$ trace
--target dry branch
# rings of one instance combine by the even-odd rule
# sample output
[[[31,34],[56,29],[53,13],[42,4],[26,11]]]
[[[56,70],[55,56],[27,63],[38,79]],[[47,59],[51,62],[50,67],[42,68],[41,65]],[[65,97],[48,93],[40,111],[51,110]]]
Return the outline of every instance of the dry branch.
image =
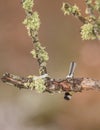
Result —
[[[69,78],[58,80],[50,78],[49,77],[46,83],[46,88],[44,92],[55,93],[69,92],[73,91],[71,92],[81,92],[83,90],[99,90],[100,88],[100,80],[96,80],[89,78]],[[31,78],[27,78],[21,77],[7,73],[5,73],[1,79],[4,82],[12,85],[20,89],[24,88],[25,89],[31,89],[30,87],[26,87],[25,84],[26,83],[29,81],[31,83],[33,79]]]
[[[63,79],[57,80],[52,78],[47,75],[38,76],[34,78],[32,76],[30,77],[22,77],[18,76],[8,73],[3,74],[2,78],[1,79],[2,81],[6,83],[14,86],[20,89],[27,89],[36,90],[36,84],[33,84],[34,81],[38,79],[42,79],[45,80],[44,85],[45,85],[45,89],[41,92],[56,93],[65,93],[65,94],[64,98],[68,100],[70,99],[72,95],[70,94],[73,92],[82,92],[84,90],[99,90],[100,88],[100,80],[96,80],[89,78],[74,78],[74,73],[76,65],[76,63],[75,62],[71,62],[69,69],[69,72],[65,79]],[[37,84],[39,85],[42,83]]]

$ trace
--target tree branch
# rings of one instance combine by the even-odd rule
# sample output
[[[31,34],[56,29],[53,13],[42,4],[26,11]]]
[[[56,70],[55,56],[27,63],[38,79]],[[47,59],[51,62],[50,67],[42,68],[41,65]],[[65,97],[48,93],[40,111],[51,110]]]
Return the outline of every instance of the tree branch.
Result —
[[[40,20],[38,13],[39,12],[33,11],[34,1],[35,0],[23,0],[22,3],[22,5],[26,15],[26,17],[23,22],[23,25],[24,23],[28,31],[28,33],[32,40],[34,47],[35,48],[31,51],[31,55],[32,54],[34,58],[36,58],[37,61],[39,65],[39,73],[40,75],[47,74],[46,62],[48,61],[49,57],[48,58],[48,54],[45,50],[45,47],[42,47],[41,43],[39,41],[38,33],[40,26],[41,23]]]
[[[53,93],[61,93],[65,92],[66,95],[66,93],[75,92],[82,92],[83,90],[87,91],[85,90],[100,90],[100,80],[96,80],[89,78],[85,78],[81,77],[83,78],[69,78],[58,80],[50,78],[49,77],[46,83],[46,87],[44,91],[44,92]],[[36,88],[32,87],[34,88],[31,88],[30,85],[26,87],[25,83],[29,82],[31,84],[32,81],[33,83],[33,79],[31,78],[20,77],[12,74],[6,73],[5,73],[1,79],[2,81],[6,83],[14,86],[20,89],[33,89],[33,90]]]
[[[100,1],[95,1],[94,4],[92,0],[85,0],[86,5],[86,9],[85,12],[86,16],[82,16],[81,12],[78,6],[69,4],[68,2],[64,3],[63,2],[62,9],[63,13],[64,11],[64,15],[67,15],[65,14],[70,15],[70,14],[72,15],[79,19],[83,24],[83,26],[81,26],[81,38],[84,40],[92,40],[96,39],[100,40],[100,20],[99,15],[97,16],[96,17],[95,12],[99,13],[100,11]]]

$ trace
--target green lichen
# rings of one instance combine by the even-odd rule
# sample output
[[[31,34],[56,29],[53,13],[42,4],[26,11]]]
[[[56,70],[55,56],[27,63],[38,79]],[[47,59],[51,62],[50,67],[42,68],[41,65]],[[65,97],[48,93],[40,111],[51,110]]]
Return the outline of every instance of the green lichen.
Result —
[[[73,6],[72,7],[72,14],[75,14],[76,13],[80,15],[81,14],[80,11],[79,7],[75,5]]]
[[[96,37],[93,31],[94,31],[94,25],[90,23],[86,23],[88,24],[83,24],[85,25],[81,26],[81,36],[83,40],[91,40],[96,39]]]
[[[62,8],[61,8],[64,13],[64,15],[68,14],[66,15],[74,14],[75,15],[76,14],[81,15],[80,10],[78,7],[79,6],[73,5],[75,6],[72,6],[67,3],[63,3]]]
[[[83,24],[83,26],[81,28],[81,36],[83,40],[92,40],[96,39],[100,40],[100,21],[99,23],[100,19],[99,21],[100,6],[100,0],[85,0],[86,5],[85,14],[87,15],[86,17],[82,16],[82,15],[79,8],[75,5],[73,6],[68,3],[63,3],[62,8],[63,13],[64,11],[65,16],[66,14],[69,15],[71,14],[77,17]]]
[[[44,79],[43,79],[38,76],[33,76],[31,75],[27,77],[32,80],[31,81],[31,83],[29,79],[27,83],[24,83],[24,85],[26,88],[30,88],[31,90],[35,89],[36,91],[40,93],[44,92],[46,88]]]
[[[30,53],[32,54],[33,58],[36,58],[36,50],[34,48]]]
[[[95,9],[100,12],[100,0],[96,0],[95,3]]]
[[[46,88],[45,84],[44,86],[45,82],[42,78],[35,80],[35,90],[36,90],[40,93],[42,93]]]
[[[23,25],[24,23],[28,31],[29,36],[30,35],[30,31],[33,30],[38,31],[40,27],[40,20],[39,16],[37,12],[34,12],[34,13],[27,16],[23,22]]]
[[[23,0],[22,4],[23,2],[23,8],[27,11],[32,11],[32,9],[34,4],[34,0]]]
[[[33,57],[33,58],[37,58],[41,60],[41,62],[44,61],[44,62],[48,61],[49,57],[48,58],[48,54],[45,50],[45,47],[42,47],[39,41],[35,46],[35,49],[32,50],[31,53]]]
[[[38,13],[35,11],[34,13],[32,10],[34,4],[33,2],[35,1],[31,0],[23,0],[23,7],[25,11],[26,15],[26,17],[23,22],[23,23],[26,27],[28,31],[29,36],[31,36],[32,40],[33,44],[34,42],[34,48],[36,48],[32,50],[31,53],[34,58],[36,58],[39,64],[39,72],[41,68],[42,73],[41,71],[40,75],[42,75],[46,73],[46,70],[45,72],[46,65],[46,61],[49,59],[48,54],[45,50],[45,47],[42,47],[40,42],[39,41],[38,35],[38,31],[40,27],[40,19]],[[38,92],[42,92],[46,89],[45,82],[45,78],[41,78],[40,76],[34,76],[30,75],[29,77],[28,75],[28,80],[25,84],[24,82],[24,86],[27,88],[30,88],[32,90],[34,89],[38,91]]]

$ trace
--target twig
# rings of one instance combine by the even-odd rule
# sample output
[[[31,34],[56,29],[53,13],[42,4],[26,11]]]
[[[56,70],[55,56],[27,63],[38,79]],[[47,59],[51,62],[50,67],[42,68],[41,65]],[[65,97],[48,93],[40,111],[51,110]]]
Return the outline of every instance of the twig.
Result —
[[[40,27],[40,21],[39,17],[38,12],[34,11],[33,10],[34,1],[32,0],[31,1],[27,0],[22,0],[22,5],[26,14],[26,18],[24,20],[23,25],[24,23],[28,31],[28,33],[32,40],[34,47],[34,48],[31,52],[34,58],[36,58],[37,61],[39,65],[39,73],[40,75],[47,74],[46,61],[48,60],[48,53],[46,52],[44,46],[43,48],[40,42],[39,43],[38,31]],[[43,57],[44,56],[46,55],[47,58]],[[33,51],[34,53],[34,54],[32,53]],[[34,55],[35,53],[35,57]]]
[[[92,1],[86,0],[85,1],[87,7],[86,10],[86,14],[90,15],[91,17],[95,17],[94,12],[93,4]]]
[[[95,10],[97,12],[99,12],[100,8],[99,5],[100,7],[100,1],[95,1],[95,3],[94,5],[92,0],[85,0],[86,5],[86,9],[85,12],[87,16],[86,17],[82,15],[80,10],[78,6],[69,4],[68,2],[64,3],[63,2],[62,9],[62,10],[66,16],[67,13],[67,15],[71,15],[70,14],[74,16],[78,19],[83,23],[83,26],[81,26],[81,36],[83,40],[91,40],[89,39],[93,40],[96,39],[100,40],[100,23],[99,16],[98,18],[95,14]]]
[[[84,16],[83,17],[80,11],[76,5],[73,6],[67,2],[65,3],[63,3],[62,8],[61,8],[65,15],[67,14],[68,15],[72,14],[74,16],[79,19],[82,23],[86,23],[87,22],[87,18],[86,20]]]

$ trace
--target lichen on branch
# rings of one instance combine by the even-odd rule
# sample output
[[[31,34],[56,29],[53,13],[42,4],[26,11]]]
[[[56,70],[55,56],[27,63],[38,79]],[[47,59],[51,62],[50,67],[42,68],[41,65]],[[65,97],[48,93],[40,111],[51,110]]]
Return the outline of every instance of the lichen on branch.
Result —
[[[32,50],[31,53],[33,57],[33,58],[37,58],[40,59],[41,62],[45,62],[48,61],[49,57],[48,58],[48,54],[45,50],[45,47],[42,47],[40,43],[41,42],[37,42],[36,46],[35,44],[35,49]]]
[[[45,91],[46,88],[44,79],[43,78],[39,78],[39,76],[33,76],[31,75],[26,78],[31,79],[31,83],[30,80],[26,80],[28,81],[25,83],[24,84],[25,87],[31,89],[31,90],[35,89],[37,92],[42,93],[44,91]]]
[[[100,40],[100,15],[99,17],[100,13],[100,0],[94,0],[96,1],[90,0],[85,0],[86,8],[85,12],[86,16],[82,16],[81,11],[78,6],[74,5],[74,6],[68,3],[63,3],[62,8],[61,8],[64,13],[64,15],[69,15],[71,14],[78,18],[83,24],[80,29],[81,30],[80,32],[82,40],[92,40],[96,39]],[[96,14],[95,16],[95,12],[99,15],[97,16]]]
[[[81,27],[81,36],[83,40],[87,40],[91,39],[92,40],[96,38],[96,37],[93,33],[93,28],[94,28],[93,24],[89,23],[87,23],[82,26]]]
[[[31,34],[30,30],[33,30],[38,31],[40,27],[40,21],[39,16],[37,12],[33,12],[32,14],[28,14],[28,16],[24,19],[23,24],[25,24],[26,27],[28,31],[29,37]]]
[[[79,15],[81,15],[79,7],[75,5],[74,6],[70,6],[70,4],[68,3],[63,3],[61,10],[65,13],[63,14],[66,15],[66,14],[69,15],[72,14],[81,16]]]
[[[23,8],[24,10],[28,11],[32,11],[33,5],[34,5],[34,1],[32,0],[22,0]]]
[[[36,59],[39,65],[39,75],[45,75],[47,72],[47,67],[46,69],[47,62],[49,58],[47,51],[46,52],[45,47],[42,46],[39,40],[38,33],[40,26],[41,23],[38,12],[37,11],[33,11],[34,1],[35,0],[23,0],[22,3],[23,9],[24,9],[26,14],[26,18],[24,19],[23,23],[27,29],[28,33],[28,34],[32,39],[32,43],[33,41],[34,48],[31,52],[31,53],[33,57],[34,58]],[[36,80],[32,80],[32,81],[30,84],[29,82],[25,83],[26,88],[27,86],[35,89],[39,91],[37,92],[43,92],[46,86],[45,85],[46,79],[47,77],[43,78],[40,78]],[[31,75],[30,77],[35,77],[35,76]],[[39,76],[36,76],[36,78],[37,77]]]

